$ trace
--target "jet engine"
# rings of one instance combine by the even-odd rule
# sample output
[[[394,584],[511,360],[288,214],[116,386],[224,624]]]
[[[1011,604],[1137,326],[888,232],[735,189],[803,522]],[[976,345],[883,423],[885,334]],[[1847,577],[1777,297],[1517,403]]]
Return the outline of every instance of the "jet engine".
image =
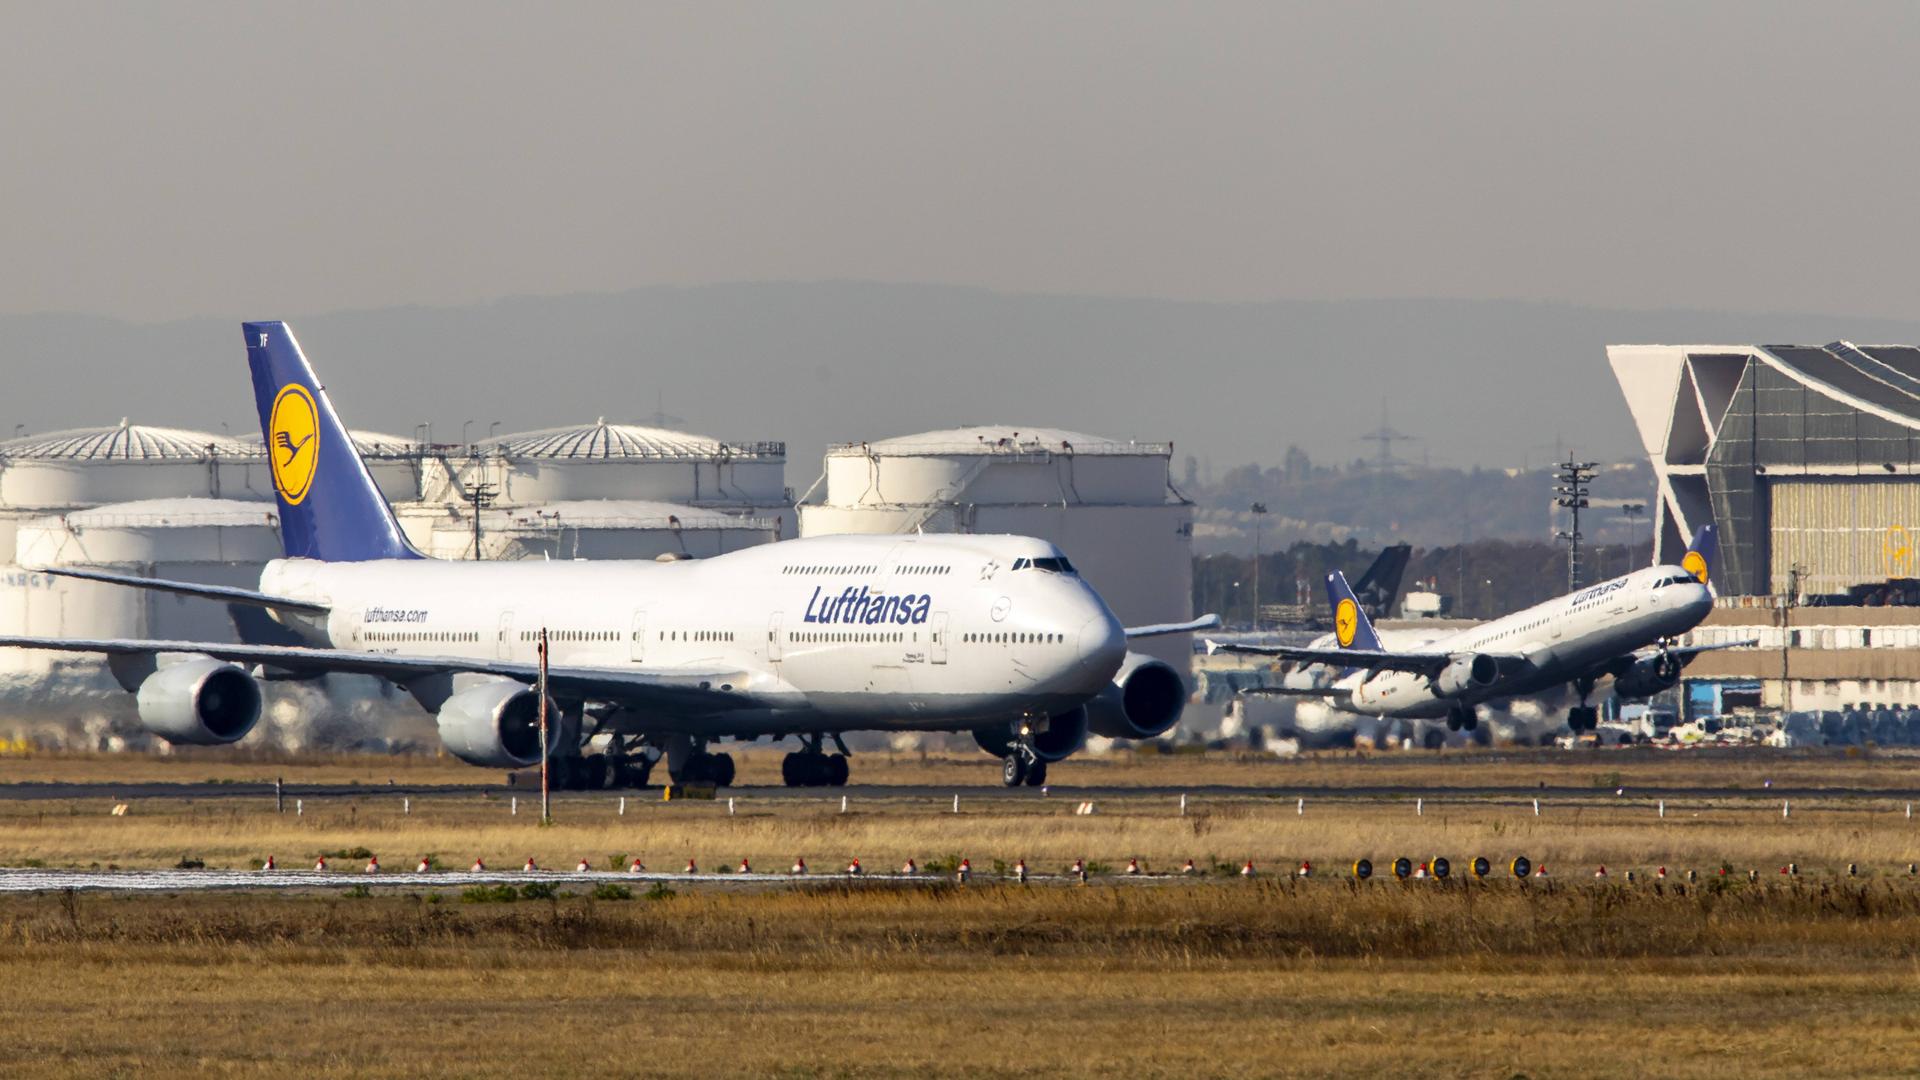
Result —
[[[157,669],[140,682],[135,696],[141,727],[173,744],[222,745],[238,742],[252,730],[262,714],[262,693],[256,680],[247,671],[233,664],[208,657],[181,662]]]
[[[1434,680],[1434,688],[1439,695],[1447,697],[1458,696],[1490,686],[1498,676],[1498,662],[1494,657],[1486,654],[1469,654],[1456,657]]]
[[[1091,733],[1107,738],[1144,739],[1157,737],[1172,729],[1182,716],[1188,693],[1184,680],[1171,665],[1150,656],[1129,651],[1110,685],[1087,705]]]
[[[1642,699],[1654,696],[1674,686],[1679,680],[1683,666],[1680,659],[1667,652],[1661,652],[1635,661],[1616,677],[1614,689],[1618,695],[1625,698]]]
[[[1050,716],[1045,730],[1034,733],[1031,742],[1036,758],[1045,762],[1059,762],[1082,748],[1088,734],[1088,714],[1083,706],[1067,712]],[[985,751],[997,757],[1005,757],[1012,751],[1017,735],[1017,724],[973,730],[973,735],[977,744]]]
[[[439,735],[447,751],[467,763],[482,767],[519,768],[539,762],[541,754],[539,735],[539,696],[533,689],[513,680],[502,679],[473,686],[448,698],[436,714]],[[548,701],[548,752],[557,744],[562,719],[559,707],[550,697]]]

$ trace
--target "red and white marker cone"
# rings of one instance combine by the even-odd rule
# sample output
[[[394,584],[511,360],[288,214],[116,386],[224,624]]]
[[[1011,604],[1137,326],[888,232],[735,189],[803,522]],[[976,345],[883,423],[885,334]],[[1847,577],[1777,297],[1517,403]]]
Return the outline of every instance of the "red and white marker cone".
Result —
[[[1180,874],[1189,875],[1197,873],[1197,869],[1193,860],[1190,858],[1184,861]]]
[[[470,868],[469,872],[474,873],[484,872],[486,869],[483,859],[477,856]]]
[[[646,868],[639,857],[635,856],[632,860],[628,869],[630,873],[640,873],[644,872]]]
[[[1297,873],[1298,877],[1311,877],[1313,872],[1310,862],[1303,860]]]
[[[415,868],[415,873],[428,873],[431,869],[430,856],[422,856]]]
[[[1423,879],[1428,877],[1428,864],[1422,861],[1417,867],[1414,874],[1412,876],[1417,879]]]
[[[747,874],[752,872],[748,859],[744,856],[736,869],[736,873],[743,874]]]
[[[1656,879],[1663,880],[1667,877],[1667,868],[1661,865],[1656,872]]]
[[[1789,870],[1787,866],[1784,865],[1779,868],[1778,874],[1783,875],[1789,875]]]
[[[1533,877],[1542,878],[1549,876],[1546,866],[1543,864],[1536,867]]]
[[[272,871],[276,869],[274,856],[269,854],[260,869],[263,871]]]
[[[1138,875],[1142,873],[1137,857],[1130,859],[1125,871],[1126,875]]]
[[[1607,871],[1604,865],[1600,865],[1594,873],[1594,877],[1597,879],[1604,879],[1608,877]]]
[[[1017,861],[1014,868],[1017,880],[1022,883],[1027,882],[1029,874],[1027,866],[1023,858]]]
[[[859,859],[857,857],[852,859],[846,869],[846,873],[851,876],[857,876],[863,873]]]
[[[903,865],[900,872],[905,875],[914,875],[918,873],[918,869],[914,859],[909,857]]]
[[[1085,873],[1084,859],[1077,858],[1070,868],[1069,873],[1077,876]]]
[[[1241,876],[1250,878],[1256,876],[1256,871],[1253,862],[1249,859],[1243,865],[1240,871]]]
[[[372,874],[378,873],[380,869],[377,856],[371,856],[364,870],[365,873]]]
[[[964,883],[970,881],[971,873],[971,868],[970,859],[963,858],[956,872],[957,881]]]
[[[583,857],[578,863],[576,867],[576,873],[582,873],[589,872],[591,868],[588,860]]]
[[[790,869],[790,874],[801,875],[806,874],[808,871],[803,857],[797,857]]]
[[[684,873],[689,874],[693,874],[698,873],[697,865],[694,859],[690,857],[685,868]]]
[[[523,866],[523,872],[534,872],[538,870],[534,857],[530,855]]]
[[[328,869],[326,860],[324,856],[317,857],[313,869],[317,872],[324,872]]]

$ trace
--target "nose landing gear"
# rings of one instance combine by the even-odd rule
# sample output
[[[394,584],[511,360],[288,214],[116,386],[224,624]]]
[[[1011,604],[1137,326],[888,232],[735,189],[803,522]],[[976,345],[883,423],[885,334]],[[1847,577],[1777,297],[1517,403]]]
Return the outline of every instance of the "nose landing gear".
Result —
[[[1017,745],[1003,759],[1003,785],[1009,788],[1023,786],[1037,787],[1046,784],[1047,763],[1037,757],[1029,745]]]
[[[1569,708],[1567,724],[1570,731],[1577,734],[1583,731],[1596,731],[1598,722],[1598,707],[1588,706],[1587,701],[1594,687],[1594,680],[1590,678],[1581,678],[1574,681],[1574,686],[1579,697],[1579,704]]]

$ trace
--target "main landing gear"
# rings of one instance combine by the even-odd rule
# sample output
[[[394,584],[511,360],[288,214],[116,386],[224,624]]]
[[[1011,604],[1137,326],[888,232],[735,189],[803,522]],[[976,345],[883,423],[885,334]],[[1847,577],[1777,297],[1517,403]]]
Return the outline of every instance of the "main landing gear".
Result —
[[[1599,709],[1586,703],[1594,688],[1594,680],[1590,678],[1575,679],[1574,686],[1579,697],[1579,704],[1569,708],[1567,723],[1569,730],[1576,735],[1583,731],[1596,731],[1598,724]]]
[[[735,777],[735,764],[730,754],[707,752],[705,739],[697,740],[685,735],[672,737],[666,750],[670,776],[676,784],[699,786],[725,787],[731,786]]]
[[[1447,720],[1447,726],[1450,731],[1474,731],[1478,725],[1477,711],[1471,706],[1462,704],[1456,704],[1450,708]]]
[[[787,787],[844,786],[848,781],[850,770],[847,749],[837,734],[833,736],[838,753],[826,755],[822,749],[822,734],[803,737],[803,750],[785,755],[782,764],[782,778]]]

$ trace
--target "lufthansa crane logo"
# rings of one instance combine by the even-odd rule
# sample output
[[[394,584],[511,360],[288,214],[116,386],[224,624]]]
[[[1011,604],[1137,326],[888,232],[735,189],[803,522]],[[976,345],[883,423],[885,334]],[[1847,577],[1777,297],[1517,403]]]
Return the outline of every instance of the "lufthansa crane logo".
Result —
[[[1702,584],[1708,584],[1708,568],[1705,558],[1700,552],[1693,550],[1688,550],[1682,559],[1681,566]]]
[[[1337,642],[1343,647],[1352,647],[1356,636],[1359,620],[1359,613],[1355,601],[1349,598],[1344,598],[1339,601],[1334,614],[1334,625]]]
[[[269,418],[269,454],[272,478],[277,491],[288,505],[299,505],[309,492],[316,472],[319,436],[317,410],[313,397],[306,388],[297,384],[287,384],[276,397]]]

